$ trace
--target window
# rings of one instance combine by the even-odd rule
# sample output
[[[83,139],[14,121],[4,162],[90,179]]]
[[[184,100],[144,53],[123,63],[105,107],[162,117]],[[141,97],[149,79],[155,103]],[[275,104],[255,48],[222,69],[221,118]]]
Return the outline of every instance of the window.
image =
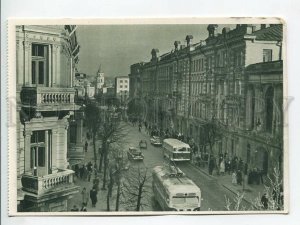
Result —
[[[41,167],[45,167],[45,131],[33,131],[31,137],[31,151],[30,164],[31,168]]]
[[[125,89],[126,88],[129,86],[125,85]]]
[[[120,83],[123,83],[123,80],[120,80]]]
[[[123,88],[122,84],[121,86],[120,84],[120,88]]]
[[[268,62],[272,61],[272,50],[270,49],[263,49],[263,62]]]
[[[48,81],[48,75],[47,71],[48,67],[47,62],[48,64],[48,46],[39,44],[32,44],[32,84],[41,85],[46,85]]]
[[[128,83],[128,80],[125,80],[125,83]]]

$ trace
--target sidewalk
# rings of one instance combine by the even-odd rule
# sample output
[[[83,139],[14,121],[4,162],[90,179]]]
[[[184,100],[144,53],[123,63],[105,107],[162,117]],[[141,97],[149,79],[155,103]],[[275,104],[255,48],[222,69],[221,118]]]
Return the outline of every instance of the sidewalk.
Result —
[[[89,197],[89,192],[92,188],[93,184],[93,181],[95,177],[94,172],[93,172],[90,183],[87,179],[82,179],[78,178],[74,175],[74,184],[80,186],[80,191],[73,196],[73,198],[69,199],[68,202],[68,211],[70,211],[73,206],[76,205],[79,209],[80,210],[82,206],[82,197],[81,193],[84,187],[85,187]],[[103,184],[102,179],[103,181],[103,171],[102,173],[98,173],[98,178],[100,178],[100,181],[99,186],[100,190],[98,192],[97,197],[98,201],[97,202],[96,207],[92,207],[91,199],[89,198],[89,200],[87,206],[86,205],[87,212],[92,212],[107,211],[107,190],[101,190]],[[91,140],[87,142],[89,143],[87,152],[85,152],[85,157],[84,161],[80,166],[89,162],[92,162],[93,166],[94,164],[94,153],[92,140]],[[115,211],[115,208],[116,196],[112,195],[110,199],[110,207],[111,211]],[[98,149],[100,144],[99,141],[96,141],[96,149]],[[126,211],[126,209],[122,209],[120,205],[120,211]],[[99,155],[97,155],[97,162],[99,159]],[[86,134],[85,130],[84,128],[84,131]],[[85,144],[85,139],[84,142]],[[116,188],[115,186],[114,189]]]
[[[265,186],[262,184],[256,185],[258,184],[253,184],[249,185],[246,181],[243,188],[243,185],[232,184],[232,179],[231,175],[227,173],[223,175],[217,175],[215,170],[211,176],[208,172],[208,171],[207,167],[200,167],[191,162],[192,167],[193,166],[206,175],[214,179],[221,185],[228,190],[236,195],[244,193],[244,200],[248,202],[248,203],[252,205],[256,198],[259,198],[259,202],[260,201],[260,197],[264,194],[265,190]]]

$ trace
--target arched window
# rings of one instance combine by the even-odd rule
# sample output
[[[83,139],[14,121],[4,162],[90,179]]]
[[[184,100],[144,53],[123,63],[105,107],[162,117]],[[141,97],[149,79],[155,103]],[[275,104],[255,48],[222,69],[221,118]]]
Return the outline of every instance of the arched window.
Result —
[[[266,127],[266,131],[272,133],[273,123],[273,107],[274,107],[273,103],[274,93],[274,89],[273,87],[269,87],[266,92],[265,97],[265,113],[266,111],[265,117]]]

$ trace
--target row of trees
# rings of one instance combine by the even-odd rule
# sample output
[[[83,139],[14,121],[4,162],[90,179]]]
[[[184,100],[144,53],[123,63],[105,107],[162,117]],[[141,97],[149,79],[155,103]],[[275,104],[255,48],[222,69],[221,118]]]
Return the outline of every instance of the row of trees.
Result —
[[[127,143],[126,139],[128,132],[124,124],[121,123],[118,119],[114,117],[114,113],[104,109],[102,110],[92,101],[85,106],[86,125],[89,133],[92,139],[94,155],[94,164],[99,165],[98,170],[101,174],[103,170],[102,183],[102,190],[107,190],[106,203],[107,201],[107,210],[111,211],[111,199],[115,190],[116,192],[116,197],[115,210],[118,211],[121,203],[127,210],[134,210],[138,211],[145,206],[148,205],[149,189],[149,174],[148,169],[143,166],[134,167],[134,166],[129,167],[127,158],[124,155],[125,151],[124,147]],[[97,144],[100,142],[101,147],[97,149]]]

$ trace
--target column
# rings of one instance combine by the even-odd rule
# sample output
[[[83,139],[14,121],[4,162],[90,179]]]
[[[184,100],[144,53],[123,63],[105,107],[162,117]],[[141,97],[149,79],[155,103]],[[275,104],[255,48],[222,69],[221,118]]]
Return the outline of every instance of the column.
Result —
[[[49,67],[48,74],[49,83],[48,86],[51,87],[52,87],[53,79],[52,69],[53,65],[52,56],[53,55],[52,52],[53,45],[49,45],[48,56],[48,63]]]
[[[31,143],[31,139],[32,131],[30,130],[25,130],[24,133],[24,151],[25,155],[24,166],[24,171],[25,173],[29,173],[33,172],[31,170],[31,149],[30,145]]]
[[[48,130],[45,130],[45,174],[48,174],[49,168],[49,159],[48,155],[49,149],[49,144],[48,146],[49,141]]]
[[[52,148],[52,172],[57,172],[57,152],[58,148],[57,144],[58,140],[58,130],[56,129],[52,129],[52,144],[51,142]]]
[[[31,50],[32,46],[30,42],[29,41],[25,41],[23,42],[24,46],[24,78],[24,82],[26,86],[28,86],[32,84],[31,78],[32,79],[31,58]]]

